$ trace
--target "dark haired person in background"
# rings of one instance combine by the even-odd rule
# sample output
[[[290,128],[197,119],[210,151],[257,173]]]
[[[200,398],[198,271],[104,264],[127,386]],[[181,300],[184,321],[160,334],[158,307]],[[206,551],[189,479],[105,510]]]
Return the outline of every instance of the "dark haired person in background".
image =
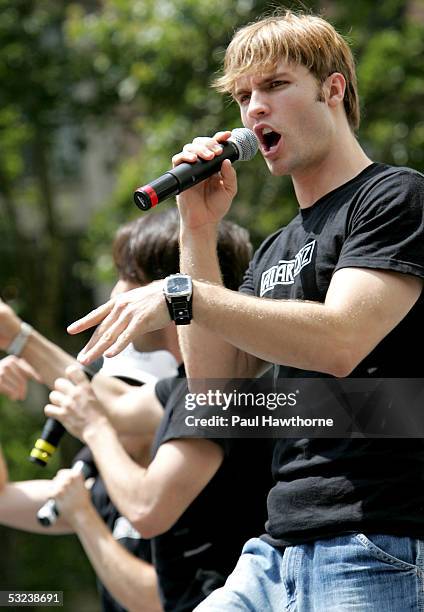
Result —
[[[102,375],[96,376],[90,386],[81,370],[70,368],[67,379],[58,379],[50,398],[53,405],[46,407],[46,414],[59,419],[70,431],[89,446],[113,502],[143,536],[151,539],[153,561],[157,572],[163,609],[170,612],[189,612],[212,591],[223,584],[237,557],[240,547],[245,539],[263,529],[266,494],[271,484],[271,440],[183,438],[178,422],[178,411],[183,411],[187,387],[181,365],[178,379],[168,379],[130,391],[116,400],[114,394],[114,381],[109,381],[111,395],[107,398],[104,381],[97,387]],[[238,288],[251,255],[251,247],[247,232],[235,224],[225,221],[218,227],[218,255],[221,263],[225,285],[233,289]],[[126,454],[116,434],[130,432],[149,436],[157,428],[157,416],[162,417],[153,446],[153,458],[147,469],[140,467]],[[134,345],[146,352],[152,345],[150,333],[133,338]],[[178,346],[176,327],[171,323],[162,331],[175,339],[168,344]],[[174,219],[178,221],[178,214],[174,210]],[[181,355],[175,350],[181,364]]]

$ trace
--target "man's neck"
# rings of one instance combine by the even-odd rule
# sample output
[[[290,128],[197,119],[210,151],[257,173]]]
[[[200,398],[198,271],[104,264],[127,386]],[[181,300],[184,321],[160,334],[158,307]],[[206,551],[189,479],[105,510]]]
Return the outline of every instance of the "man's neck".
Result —
[[[352,179],[372,163],[350,131],[344,137],[340,137],[336,145],[331,149],[329,153],[321,162],[292,175],[293,185],[300,208],[307,208],[311,206],[319,199],[328,193]]]

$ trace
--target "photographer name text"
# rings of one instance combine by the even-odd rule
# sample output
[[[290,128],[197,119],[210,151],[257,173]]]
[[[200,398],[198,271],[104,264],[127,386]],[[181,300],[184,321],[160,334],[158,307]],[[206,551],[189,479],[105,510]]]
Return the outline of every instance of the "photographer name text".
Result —
[[[331,418],[304,418],[298,415],[285,418],[281,418],[265,415],[257,415],[253,417],[245,418],[235,415],[227,417],[215,415],[205,418],[189,415],[185,417],[185,425],[188,427],[250,427],[254,428],[261,427],[333,427],[335,421]]]

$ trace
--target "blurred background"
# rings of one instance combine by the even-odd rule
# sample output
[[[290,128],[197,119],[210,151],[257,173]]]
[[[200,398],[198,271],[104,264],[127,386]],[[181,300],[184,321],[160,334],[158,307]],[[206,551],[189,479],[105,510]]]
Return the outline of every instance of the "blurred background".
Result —
[[[194,137],[241,125],[236,106],[209,87],[221,65],[224,51],[235,29],[284,3],[243,0],[0,0],[0,296],[14,307],[21,317],[73,354],[84,344],[84,337],[67,337],[64,327],[107,297],[114,278],[109,246],[117,226],[141,214],[132,201],[133,190],[169,169],[171,156]],[[373,160],[424,170],[424,0],[340,0],[316,2],[308,1],[283,4],[289,8],[319,11],[351,42],[357,62],[363,122],[358,137]],[[97,611],[93,573],[75,537],[44,538],[0,528],[2,551],[0,559],[0,588],[64,590],[65,610]],[[239,194],[230,216],[250,229],[254,245],[291,218],[297,209],[289,179],[271,177],[259,155],[252,163],[239,165]],[[51,466],[43,470],[25,460],[43,422],[42,409],[46,399],[45,392],[34,384],[27,402],[14,404],[0,397],[0,439],[8,460],[11,480],[52,476],[60,466],[67,466],[77,446],[68,436]]]

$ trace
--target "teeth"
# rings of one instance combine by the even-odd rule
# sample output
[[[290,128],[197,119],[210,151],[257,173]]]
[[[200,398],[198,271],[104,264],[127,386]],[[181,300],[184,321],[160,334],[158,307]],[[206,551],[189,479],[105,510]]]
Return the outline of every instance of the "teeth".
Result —
[[[265,135],[270,133],[274,131],[272,129],[267,127],[262,130],[262,134]]]

